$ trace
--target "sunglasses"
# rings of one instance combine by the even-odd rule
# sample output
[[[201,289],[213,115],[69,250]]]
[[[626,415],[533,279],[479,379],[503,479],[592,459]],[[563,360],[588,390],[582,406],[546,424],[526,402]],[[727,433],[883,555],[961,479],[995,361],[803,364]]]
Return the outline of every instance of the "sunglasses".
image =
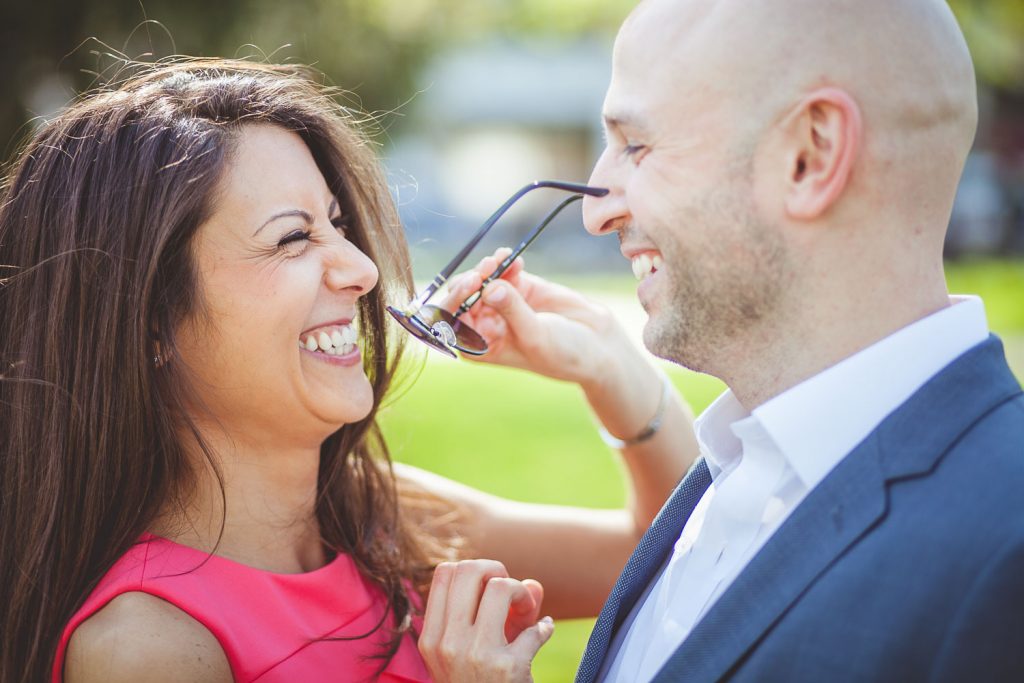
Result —
[[[479,299],[487,285],[500,277],[554,219],[563,209],[587,195],[598,197],[607,195],[609,190],[573,183],[547,180],[534,182],[521,188],[489,217],[467,243],[422,292],[418,293],[403,309],[388,305],[387,310],[412,336],[431,347],[451,357],[457,357],[455,351],[478,356],[487,353],[488,345],[480,334],[460,319]],[[447,281],[499,219],[520,199],[530,192],[542,188],[574,193],[554,207],[527,235],[484,281],[479,289],[471,294],[452,312],[428,302]]]

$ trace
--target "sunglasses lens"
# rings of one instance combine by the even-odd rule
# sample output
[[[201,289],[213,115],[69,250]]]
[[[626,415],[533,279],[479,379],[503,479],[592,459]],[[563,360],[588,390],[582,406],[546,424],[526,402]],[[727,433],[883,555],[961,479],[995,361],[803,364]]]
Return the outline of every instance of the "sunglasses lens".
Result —
[[[473,355],[481,355],[487,352],[488,346],[485,340],[474,330],[446,310],[432,305],[425,305],[415,316],[430,329],[430,333],[444,344],[452,346],[465,353]]]
[[[413,317],[408,316],[404,313],[392,306],[388,306],[386,310],[411,334],[424,343],[452,357],[457,357],[453,350],[446,344],[437,338],[423,322]]]

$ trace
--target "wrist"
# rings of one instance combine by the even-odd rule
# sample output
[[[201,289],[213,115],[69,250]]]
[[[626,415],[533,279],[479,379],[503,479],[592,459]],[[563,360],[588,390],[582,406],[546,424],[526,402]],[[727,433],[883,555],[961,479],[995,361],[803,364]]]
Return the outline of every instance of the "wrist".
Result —
[[[653,438],[661,429],[665,416],[668,404],[672,401],[672,397],[675,392],[675,387],[666,375],[660,374],[661,388],[656,408],[650,418],[643,427],[633,432],[629,435],[619,436],[611,433],[603,424],[599,424],[599,435],[608,447],[620,450],[643,443]]]
[[[619,355],[604,377],[605,382],[587,391],[586,397],[599,424],[611,439],[604,439],[609,443],[613,440],[631,442],[646,431],[655,415],[664,411],[667,401],[665,397],[666,387],[670,385],[667,377],[631,346],[631,352]]]
[[[650,365],[610,313],[601,328],[594,331],[602,341],[598,348],[588,351],[589,362],[586,371],[577,383],[581,386],[589,401],[595,408],[600,404],[623,394],[631,381],[635,382],[638,372]]]

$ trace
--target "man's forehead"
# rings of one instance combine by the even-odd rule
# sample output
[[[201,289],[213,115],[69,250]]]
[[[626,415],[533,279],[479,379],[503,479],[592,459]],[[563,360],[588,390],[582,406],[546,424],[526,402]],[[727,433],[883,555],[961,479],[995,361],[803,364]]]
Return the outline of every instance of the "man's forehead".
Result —
[[[650,118],[652,111],[665,104],[680,106],[691,88],[699,88],[700,70],[700,50],[696,45],[697,37],[712,4],[712,0],[646,0],[634,12],[623,26],[615,42],[612,79],[605,99],[603,117],[608,129],[626,128],[640,132],[652,125]]]
[[[616,42],[616,51],[622,46],[629,53],[635,52],[634,47],[646,47],[648,52],[659,52],[665,58],[671,57],[672,48],[680,45],[699,31],[723,0],[645,0],[629,15],[620,30]]]

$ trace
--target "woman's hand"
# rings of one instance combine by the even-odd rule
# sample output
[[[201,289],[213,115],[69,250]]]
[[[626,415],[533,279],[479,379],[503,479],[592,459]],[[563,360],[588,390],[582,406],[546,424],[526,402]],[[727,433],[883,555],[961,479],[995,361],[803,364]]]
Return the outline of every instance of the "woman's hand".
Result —
[[[532,682],[530,665],[537,652],[553,633],[554,623],[548,618],[538,620],[543,594],[543,587],[536,581],[510,579],[502,563],[486,560],[470,560],[457,563],[442,563],[435,571],[426,609],[423,629],[419,639],[419,649],[434,679],[440,683]]]

